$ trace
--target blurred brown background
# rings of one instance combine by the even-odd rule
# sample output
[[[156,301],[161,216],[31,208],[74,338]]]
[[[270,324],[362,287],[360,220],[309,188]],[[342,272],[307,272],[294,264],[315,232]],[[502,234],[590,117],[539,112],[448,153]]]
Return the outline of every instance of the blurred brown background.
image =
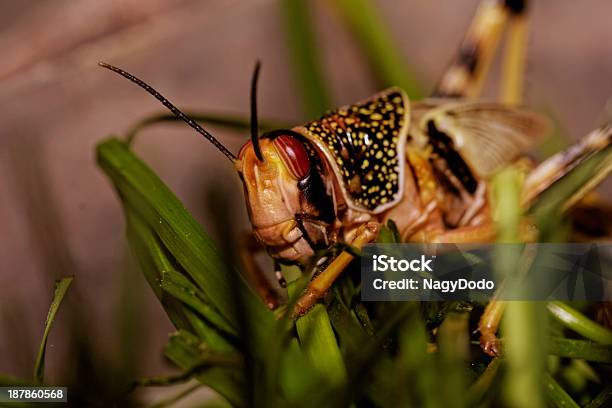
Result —
[[[29,377],[56,277],[73,274],[77,279],[52,331],[48,351],[47,378],[53,383],[65,368],[72,365],[74,349],[66,345],[71,319],[79,319],[93,360],[117,361],[126,356],[121,333],[133,333],[137,354],[138,375],[166,372],[161,351],[171,327],[157,302],[129,261],[120,206],[107,180],[95,166],[94,145],[109,135],[125,131],[133,122],[162,109],[158,103],[133,85],[95,66],[100,59],[125,68],[148,81],[180,106],[212,113],[248,114],[248,86],[255,59],[264,61],[259,96],[261,117],[293,122],[304,120],[292,74],[279,4],[273,0],[146,0],[72,1],[7,0],[0,2],[0,208],[0,371]],[[612,89],[612,3],[608,0],[560,1],[533,1],[526,103],[553,114],[574,139],[610,117]],[[222,156],[188,128],[175,126],[159,126],[144,132],[135,149],[160,174],[208,231],[216,231],[207,194],[212,190],[241,228],[248,229],[239,182]],[[428,91],[456,50],[479,1],[377,0],[377,4],[405,58]],[[325,0],[313,0],[312,5],[326,75],[337,105],[364,98],[378,89],[358,49]],[[212,128],[234,152],[248,136]],[[119,318],[132,313],[133,321]]]

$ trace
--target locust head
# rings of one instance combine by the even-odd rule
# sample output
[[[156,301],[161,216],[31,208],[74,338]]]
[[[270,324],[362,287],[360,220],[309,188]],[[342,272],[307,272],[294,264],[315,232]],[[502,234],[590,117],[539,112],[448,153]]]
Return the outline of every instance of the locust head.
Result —
[[[325,179],[325,170],[315,150],[306,139],[290,130],[280,130],[266,134],[255,142],[249,141],[240,151],[236,165],[244,186],[246,204],[255,235],[265,245],[272,256],[282,261],[302,263],[312,256],[317,248],[329,246],[330,238],[329,233],[335,219],[332,197],[329,186]]]
[[[233,163],[243,183],[247,210],[256,236],[274,258],[286,263],[305,263],[314,254],[315,250],[329,245],[335,222],[335,213],[333,195],[333,183],[326,178],[326,170],[314,146],[305,138],[293,130],[278,130],[259,135],[257,119],[256,89],[260,65],[256,64],[251,87],[251,138],[242,148],[237,157],[212,135],[146,83],[125,71],[105,63],[100,65],[117,73],[137,84],[156,98],[173,113],[205,137]]]

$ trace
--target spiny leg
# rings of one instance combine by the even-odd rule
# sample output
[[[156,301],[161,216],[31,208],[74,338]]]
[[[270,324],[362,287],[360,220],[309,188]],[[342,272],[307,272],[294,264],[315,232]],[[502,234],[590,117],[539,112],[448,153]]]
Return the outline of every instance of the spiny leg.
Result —
[[[292,315],[296,318],[305,314],[309,309],[313,307],[318,300],[322,298],[339,276],[351,262],[355,256],[344,250],[318,275],[310,282],[305,292],[301,297],[296,304]],[[370,222],[360,226],[354,239],[351,243],[352,246],[359,249],[376,238],[380,227],[378,223]]]
[[[268,308],[273,309],[277,308],[279,304],[279,300],[277,295],[254,258],[255,254],[263,249],[252,233],[248,233],[241,236],[239,243],[239,255],[244,268],[245,276],[265,303]],[[276,264],[275,271],[276,272]]]
[[[496,50],[507,24],[513,20],[515,16],[523,13],[527,0],[483,0],[480,5],[463,41],[458,54],[444,74],[433,94],[436,97],[477,98],[480,94],[485,79],[489,71]],[[518,28],[515,33],[520,34]]]

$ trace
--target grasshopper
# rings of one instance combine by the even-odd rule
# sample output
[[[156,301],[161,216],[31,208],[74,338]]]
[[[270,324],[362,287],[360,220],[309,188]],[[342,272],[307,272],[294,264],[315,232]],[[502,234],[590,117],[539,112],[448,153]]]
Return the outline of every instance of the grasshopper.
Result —
[[[173,113],[206,138],[231,161],[243,184],[247,209],[256,239],[279,264],[311,265],[316,254],[342,244],[358,249],[376,239],[382,224],[393,219],[403,242],[489,242],[495,239],[495,227],[489,205],[488,191],[490,178],[499,169],[512,163],[546,134],[549,125],[546,118],[532,111],[516,106],[519,98],[524,49],[521,45],[525,32],[525,1],[483,1],[456,57],[438,85],[433,98],[412,102],[401,88],[393,87],[354,104],[331,110],[320,118],[299,126],[258,134],[256,94],[260,65],[256,65],[251,86],[251,136],[236,156],[218,140],[149,85],[126,71],[105,63],[99,64],[121,75],[145,89]],[[590,134],[573,147],[554,156],[530,171],[526,178],[523,199],[526,208],[543,191],[592,153],[610,147],[612,127],[604,126]],[[345,249],[328,262],[320,263],[322,271],[312,279],[293,310],[294,316],[301,316],[323,297],[355,255]],[[507,53],[503,104],[476,101],[497,44],[507,25],[512,34]],[[480,325],[483,349],[491,354],[499,353],[495,335],[500,316],[500,303],[492,302]],[[278,303],[251,258],[247,263],[258,290],[268,305],[273,309]]]

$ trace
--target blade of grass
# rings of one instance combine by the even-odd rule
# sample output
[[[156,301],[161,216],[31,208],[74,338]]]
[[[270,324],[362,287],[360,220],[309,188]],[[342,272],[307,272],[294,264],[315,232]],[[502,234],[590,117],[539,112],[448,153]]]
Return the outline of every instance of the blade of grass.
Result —
[[[295,334],[294,323],[291,313],[301,294],[307,287],[310,275],[306,274],[290,281],[289,286],[289,298],[287,304],[278,310],[278,319],[273,330],[275,335],[271,337],[268,347],[263,366],[264,371],[262,384],[257,394],[259,405],[269,405],[280,404],[279,397],[283,398],[282,404],[289,401],[289,406],[299,406],[307,390],[313,388],[319,377],[318,371],[314,368],[300,346]]]
[[[25,379],[13,376],[8,374],[0,373],[0,386],[4,387],[11,386],[35,386],[38,384],[30,380]]]
[[[249,316],[245,321],[250,323],[252,347],[255,352],[264,348],[273,322],[273,316],[238,274],[225,264],[223,257],[214,243],[165,184],[139,159],[128,149],[126,144],[116,139],[110,139],[98,145],[97,150],[98,163],[112,181],[123,203],[136,211],[159,238],[164,247],[189,275],[206,296],[207,300],[237,331],[245,313]],[[238,293],[243,302],[243,308],[238,310],[235,300]]]
[[[341,351],[346,358],[347,364],[351,362],[353,357],[357,356],[361,351],[364,344],[368,341],[369,337],[364,330],[355,316],[341,300],[338,290],[334,287],[334,300],[328,308],[329,318],[338,336],[338,340]]]
[[[212,347],[222,351],[235,350],[230,343],[237,335],[219,312],[206,302],[204,293],[187,278],[177,271],[173,263],[152,230],[148,227],[136,213],[127,206],[125,210],[128,223],[128,236],[137,256],[140,260],[143,271],[149,283],[160,300],[175,327],[194,331]],[[185,309],[178,301],[182,302],[200,314],[200,316],[196,316],[190,309]]]
[[[194,373],[194,377],[203,384],[208,385],[231,403],[232,406],[241,407],[247,406],[245,395],[246,383],[244,369],[238,369],[231,366],[225,367],[215,367],[213,366],[202,372]],[[168,344],[165,349],[165,355],[172,361],[184,370],[187,371],[191,370],[203,363],[206,356],[201,354],[203,350],[209,350],[208,346],[200,341],[196,336],[186,331],[180,330],[171,336]]]
[[[581,198],[589,191],[595,188],[609,174],[612,169],[612,145],[607,147],[593,153],[579,160],[578,164],[571,168],[557,180],[553,182],[541,193],[532,198],[529,211],[539,218],[543,218],[547,215],[560,213],[568,208]]]
[[[400,327],[398,335],[398,354],[394,364],[393,377],[392,381],[393,385],[390,391],[392,398],[392,406],[421,406],[426,408],[443,406],[440,400],[437,382],[441,376],[436,366],[433,354],[427,353],[427,333],[419,310],[415,307],[412,313]]]
[[[139,264],[142,272],[149,285],[164,308],[171,321],[177,329],[191,329],[191,326],[178,302],[173,298],[169,296],[162,291],[160,286],[161,276],[161,272],[172,267],[170,262],[167,258],[165,253],[159,240],[138,214],[132,209],[127,206],[124,209],[127,225],[127,231],[128,241],[133,253]]]
[[[66,277],[56,282],[53,298],[48,313],[46,320],[42,339],[34,366],[34,380],[39,383],[43,383],[44,377],[45,355],[48,338],[52,325],[61,304],[74,278],[72,277]]]
[[[325,378],[330,386],[339,386],[345,383],[347,379],[347,375],[345,365],[332,328],[325,306],[318,304],[307,314],[299,318],[296,322],[296,326],[302,349],[315,369]]]
[[[444,405],[459,407],[465,406],[466,375],[467,361],[469,347],[468,324],[468,313],[455,313],[453,312],[448,314],[440,327],[438,337],[440,372],[444,373],[444,381],[445,385],[442,391],[443,402],[445,401]]]
[[[175,270],[169,269],[162,273],[161,285],[162,289],[193,309],[200,314],[203,318],[208,319],[215,329],[219,331],[235,337],[236,333],[211,305],[207,304],[203,293],[191,282],[185,277]]]
[[[211,126],[209,125],[224,127],[232,130],[245,131],[250,130],[250,119],[235,115],[219,114],[211,114],[193,111],[184,111],[186,115],[201,124]],[[138,122],[127,131],[125,140],[128,145],[132,144],[139,133],[143,130],[154,125],[164,123],[184,123],[181,119],[170,113],[158,113],[145,118]],[[259,119],[258,122],[262,131],[266,131],[292,127],[285,123]]]
[[[554,355],[561,357],[586,360],[587,361],[599,362],[607,364],[612,364],[612,347],[609,345],[593,343],[594,342],[583,340],[569,339],[558,337],[550,337],[548,343],[548,353]]]
[[[512,301],[507,303],[506,311],[503,322],[503,329],[506,334],[504,338],[504,357],[507,369],[503,387],[504,402],[509,406],[516,407],[530,406],[535,407],[545,407],[541,380],[545,370],[546,342],[545,332],[546,316],[543,302]]]
[[[575,309],[563,302],[559,301],[553,301],[548,303],[547,308],[552,316],[566,327],[572,330],[586,338],[605,345],[612,345],[612,331],[609,330],[590,319]]]
[[[280,4],[282,9],[284,23],[295,76],[298,83],[298,89],[302,99],[303,109],[308,118],[315,118],[320,116],[325,110],[330,108],[330,98],[319,61],[316,42],[312,27],[309,7],[312,3],[305,0],[281,0]]]
[[[295,321],[295,324],[301,348],[305,356],[314,369],[319,375],[320,380],[324,382],[329,388],[337,388],[343,386],[347,380],[347,373],[345,364],[331,324],[327,310],[323,304],[317,304],[306,314]],[[296,299],[302,291],[303,282],[299,280],[290,283],[288,289],[290,299]]]
[[[494,218],[498,228],[498,234],[497,241],[501,243],[512,243],[519,242],[520,238],[519,229],[522,212],[520,203],[521,179],[518,170],[512,167],[508,167],[497,174],[494,178],[492,184],[492,202],[494,210]],[[500,262],[500,266],[506,264],[505,262]],[[505,251],[501,251],[500,255],[503,255]]]
[[[546,396],[548,401],[551,406],[561,408],[579,408],[579,406],[559,384],[555,380],[550,374],[546,373],[544,377],[544,384],[546,391]]]
[[[406,302],[398,304],[396,309],[382,318],[376,336],[364,346],[349,372],[349,380],[343,387],[330,387],[328,382],[317,382],[313,388],[309,388],[301,399],[301,403],[294,405],[307,407],[314,406],[349,406],[351,401],[358,400],[363,394],[368,385],[371,381],[372,369],[378,362],[384,344],[388,342],[391,335],[398,327],[412,312],[414,308],[414,304]],[[386,399],[386,395],[382,395],[381,399]]]
[[[539,302],[513,301],[506,303],[506,309],[502,325],[505,334],[504,343],[504,354],[507,370],[503,380],[502,391],[504,404],[510,407],[545,407],[541,382],[545,367],[545,327],[547,322],[543,304]],[[520,204],[521,186],[520,173],[514,167],[508,167],[495,176],[493,183],[493,194],[494,216],[498,230],[498,242],[520,242],[520,226],[522,213]],[[510,282],[518,281],[521,268],[516,268],[518,253],[503,245],[499,245],[496,254],[495,273],[500,277],[513,278]]]
[[[372,2],[368,0],[328,0],[338,10],[341,17],[353,33],[356,39],[366,55],[380,83],[384,86],[399,86],[407,92],[411,99],[420,99],[425,95],[399,52],[384,20]]]
[[[134,381],[133,387],[144,386],[144,387],[157,386],[170,386],[185,382],[189,380],[196,375],[201,372],[212,367],[242,367],[241,359],[234,353],[219,353],[200,350],[199,363],[182,372],[177,374],[162,375],[138,379]]]
[[[351,372],[353,367],[350,364],[359,360],[359,356],[372,338],[361,325],[356,315],[350,311],[346,305],[342,303],[340,296],[337,290],[334,288],[334,300],[328,309],[330,320],[337,335],[340,347],[347,365],[347,371]],[[364,390],[366,395],[379,406],[389,406],[391,397],[390,392],[393,388],[393,380],[387,375],[393,368],[392,361],[387,354],[381,351],[375,364],[370,368],[371,376],[370,380],[365,385]]]
[[[134,211],[126,206],[125,211],[127,220],[129,241],[132,246],[150,285],[173,323],[179,329],[186,329],[195,332],[213,348],[223,351],[235,350],[229,341],[236,335],[218,311],[206,304],[204,300],[195,300],[192,294],[201,291],[186,278],[177,271],[155,234]],[[175,281],[188,282],[190,286],[172,286],[172,290],[168,290],[169,276],[173,276]],[[185,309],[180,302],[195,308],[202,316],[197,316],[189,309]],[[222,335],[217,331],[222,328]],[[201,299],[205,297],[201,295]]]

